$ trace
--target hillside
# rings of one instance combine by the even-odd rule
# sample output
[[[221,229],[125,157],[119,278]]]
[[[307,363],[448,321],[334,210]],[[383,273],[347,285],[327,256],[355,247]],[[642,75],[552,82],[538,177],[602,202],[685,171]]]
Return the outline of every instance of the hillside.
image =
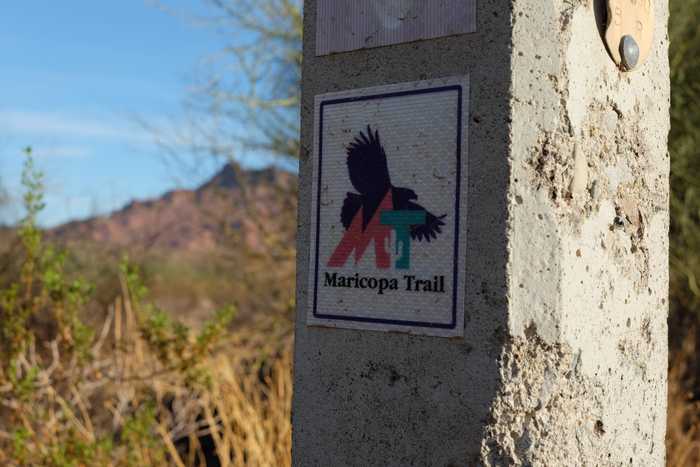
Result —
[[[94,299],[104,307],[113,303],[120,290],[117,265],[125,255],[142,270],[150,295],[160,307],[196,326],[216,308],[233,304],[239,309],[237,321],[275,316],[289,317],[293,302],[295,259],[296,195],[297,175],[274,168],[247,171],[233,165],[226,165],[216,175],[196,189],[171,191],[156,199],[132,202],[110,214],[68,223],[45,232],[48,241],[69,251],[69,270],[95,284]],[[17,272],[17,259],[13,253],[17,240],[14,233],[8,229],[0,253],[3,265],[0,269],[0,280]]]
[[[269,232],[283,233],[290,242],[293,238],[293,225],[296,206],[296,175],[274,168],[251,171],[229,164],[196,190],[177,190],[169,192],[157,199],[131,202],[120,210],[108,215],[68,223],[51,230],[48,234],[52,240],[68,245],[94,243],[105,249],[144,252],[209,252],[230,241],[233,236],[244,242],[238,244],[256,250],[264,248],[262,237]]]

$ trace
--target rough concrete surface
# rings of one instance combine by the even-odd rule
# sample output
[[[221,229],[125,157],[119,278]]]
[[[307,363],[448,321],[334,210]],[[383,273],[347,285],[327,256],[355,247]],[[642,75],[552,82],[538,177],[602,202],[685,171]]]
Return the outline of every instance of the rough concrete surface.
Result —
[[[365,466],[580,465],[664,465],[667,339],[668,239],[668,156],[667,149],[669,93],[667,1],[655,1],[655,44],[647,62],[630,74],[618,71],[602,42],[605,4],[600,0],[479,0],[476,33],[315,58],[315,0],[306,0],[302,111],[302,136],[295,375],[293,457],[296,466],[361,465]],[[384,84],[468,74],[471,79],[469,131],[468,243],[465,338],[456,340],[306,326],[309,219],[314,96],[321,93]]]

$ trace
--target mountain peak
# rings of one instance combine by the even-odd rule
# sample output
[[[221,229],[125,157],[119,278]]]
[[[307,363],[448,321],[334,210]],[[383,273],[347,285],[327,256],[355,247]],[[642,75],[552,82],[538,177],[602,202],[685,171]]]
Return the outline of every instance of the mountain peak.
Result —
[[[209,180],[200,186],[196,191],[199,193],[213,188],[222,189],[230,189],[239,188],[243,182],[255,185],[262,183],[265,184],[275,184],[279,183],[286,184],[295,177],[289,173],[273,166],[269,166],[261,169],[249,170],[243,169],[238,163],[232,162],[225,165]]]
[[[48,235],[58,241],[66,243],[93,242],[107,248],[124,249],[201,251],[214,249],[232,229],[239,231],[248,246],[254,248],[259,244],[257,230],[262,226],[279,230],[287,214],[296,207],[296,175],[273,167],[256,170],[246,170],[235,164],[226,164],[219,172],[195,190],[173,190],[155,199],[130,202],[121,209],[108,215],[72,222],[51,230]],[[255,222],[251,222],[251,216],[255,218]]]

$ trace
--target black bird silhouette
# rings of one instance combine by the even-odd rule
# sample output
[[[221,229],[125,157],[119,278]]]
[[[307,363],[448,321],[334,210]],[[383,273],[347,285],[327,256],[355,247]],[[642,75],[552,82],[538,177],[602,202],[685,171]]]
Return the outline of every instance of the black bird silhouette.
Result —
[[[392,190],[393,210],[420,210],[426,212],[426,220],[424,224],[410,226],[411,238],[420,241],[424,239],[429,242],[442,232],[441,227],[446,224],[442,221],[447,215],[435,216],[420,205],[412,201],[419,199],[417,195],[412,189],[393,186],[390,178],[385,151],[381,144],[379,133],[368,125],[366,134],[362,131],[347,147],[347,163],[350,180],[353,186],[360,194],[348,192],[341,211],[341,222],[347,231],[357,213],[362,208],[364,231],[389,190]]]

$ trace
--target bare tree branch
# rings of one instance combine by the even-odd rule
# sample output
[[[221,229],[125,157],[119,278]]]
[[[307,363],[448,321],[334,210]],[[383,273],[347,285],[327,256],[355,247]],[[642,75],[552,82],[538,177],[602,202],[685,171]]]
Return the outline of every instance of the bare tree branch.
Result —
[[[297,158],[299,151],[299,117],[302,29],[301,0],[202,0],[209,8],[210,15],[188,15],[193,22],[210,26],[220,32],[226,39],[227,44],[204,60],[195,83],[185,102],[185,117],[181,124],[168,129],[149,126],[158,144],[169,157],[178,158],[177,154],[225,156],[236,159],[243,151],[259,153],[288,160]],[[164,11],[182,16],[167,6],[167,0],[162,0],[159,4]]]

